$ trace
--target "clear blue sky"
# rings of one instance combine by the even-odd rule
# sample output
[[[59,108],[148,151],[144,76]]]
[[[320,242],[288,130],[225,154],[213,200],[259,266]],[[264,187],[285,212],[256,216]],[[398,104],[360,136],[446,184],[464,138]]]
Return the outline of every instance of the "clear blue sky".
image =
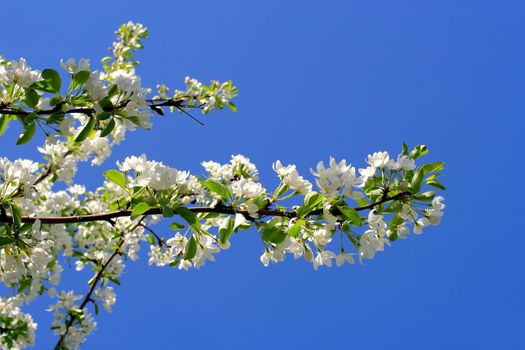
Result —
[[[189,272],[147,267],[147,257],[128,265],[113,313],[101,312],[98,328],[82,349],[523,349],[525,345],[525,293],[523,209],[523,141],[525,106],[525,2],[516,0],[280,1],[222,1],[178,1],[2,2],[2,34],[0,53],[10,58],[26,57],[33,68],[57,67],[60,58],[89,57],[94,64],[105,54],[118,24],[131,20],[145,24],[150,30],[139,71],[146,86],[162,82],[177,88],[186,74],[202,79],[232,79],[239,86],[238,113],[218,112],[205,119],[204,128],[179,115],[158,120],[151,131],[132,133],[101,169],[85,165],[78,179],[93,188],[102,182],[101,172],[128,155],[146,152],[150,158],[199,173],[201,160],[227,161],[231,154],[243,153],[259,166],[263,181],[273,183],[272,161],[295,162],[303,173],[331,155],[363,167],[366,154],[381,150],[398,152],[403,141],[411,145],[426,143],[430,149],[428,160],[446,161],[446,212],[442,225],[397,243],[366,264],[314,271],[309,263],[291,260],[265,269],[258,260],[262,248],[254,231],[234,237],[232,248],[217,256],[217,262]],[[37,349],[51,349],[55,341],[48,329],[51,315],[43,311],[50,300],[43,300],[30,307],[39,323]],[[11,157],[36,157],[36,140],[23,147],[14,147],[17,130],[0,139],[0,155]],[[86,290],[78,273],[63,274],[64,284]]]

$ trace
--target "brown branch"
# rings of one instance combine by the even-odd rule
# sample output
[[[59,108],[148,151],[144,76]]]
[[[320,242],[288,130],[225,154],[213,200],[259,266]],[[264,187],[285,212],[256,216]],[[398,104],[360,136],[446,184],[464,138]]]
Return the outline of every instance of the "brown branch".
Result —
[[[23,110],[19,110],[13,109],[7,106],[2,106],[0,109],[0,115],[4,114],[5,115],[26,116],[34,113],[37,115],[49,115],[57,113],[62,113],[66,114],[75,113],[82,113],[88,115],[92,115],[96,113],[95,108],[72,108],[65,111],[61,110],[62,105],[60,104],[55,107],[51,109],[47,110],[42,110],[31,112]],[[168,99],[170,100],[163,99],[165,100],[147,100],[147,106],[153,109],[160,107],[173,107],[180,108],[184,106],[185,100],[181,99],[177,100]],[[125,105],[118,105],[112,108],[105,107],[104,110],[106,112],[111,112],[116,111],[121,108],[125,107]],[[153,103],[155,102],[161,102],[159,103]],[[197,106],[198,108],[201,106]]]
[[[105,263],[102,264],[93,281],[89,289],[81,303],[79,307],[81,310],[86,306],[88,302],[93,300],[92,296],[98,284],[103,277],[103,275],[106,269],[112,261],[119,253],[121,248],[125,241],[123,232],[117,246],[112,253]],[[68,333],[76,318],[72,313],[66,324],[66,328],[65,333],[61,335],[54,349],[60,349]],[[144,216],[130,229],[130,233],[131,232],[141,225],[141,221],[146,217]]]
[[[37,219],[43,224],[65,224],[100,221],[109,221],[112,219],[131,216],[132,210],[126,209],[103,213],[83,215],[55,217],[51,216],[39,217],[22,216],[22,222],[34,223]],[[218,206],[216,207],[194,207],[186,208],[195,213],[202,213],[237,214],[241,214],[247,217],[251,216],[247,210],[242,210],[229,206]],[[354,208],[357,211],[361,211],[371,209],[379,205],[389,201],[401,199],[409,195],[409,192],[401,192],[393,196],[384,198],[368,205]],[[261,209],[257,212],[259,216],[271,216],[293,218],[298,217],[295,211],[281,211],[273,209]],[[151,208],[143,214],[144,216],[157,215],[163,214],[162,208]],[[323,211],[321,209],[310,212],[308,216],[322,215]],[[11,222],[11,216],[0,216],[0,222]]]

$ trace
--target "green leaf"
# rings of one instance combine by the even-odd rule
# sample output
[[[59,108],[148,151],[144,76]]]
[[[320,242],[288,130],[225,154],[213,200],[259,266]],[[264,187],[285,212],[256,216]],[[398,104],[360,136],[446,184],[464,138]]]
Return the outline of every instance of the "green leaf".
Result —
[[[88,121],[84,127],[75,139],[75,142],[81,142],[85,140],[89,135],[94,128],[96,122],[95,118],[90,117],[88,120]]]
[[[147,241],[151,244],[149,245],[156,245],[157,243],[155,237],[152,235],[148,235],[147,237]]]
[[[19,229],[19,233],[24,233],[29,231],[33,229],[32,228],[33,224],[28,222],[24,223],[23,223]]]
[[[34,123],[37,116],[37,114],[35,113],[30,113],[22,118],[24,126],[29,124]]]
[[[193,226],[194,225],[198,222],[197,219],[196,215],[191,211],[188,209],[184,207],[179,207],[175,209],[176,213],[189,223],[189,224]]]
[[[432,163],[426,164],[421,167],[424,174],[427,174],[433,172],[440,171],[444,169],[444,162],[436,162]]]
[[[13,243],[15,240],[13,238],[7,237],[0,237],[0,247]]]
[[[426,192],[421,193],[413,198],[417,199],[415,200],[424,201],[430,201],[434,198],[435,194],[435,192],[433,191],[428,191]]]
[[[17,145],[22,145],[27,143],[31,140],[34,135],[36,130],[36,126],[34,122],[27,125],[25,125],[22,134],[21,134],[16,142]]]
[[[112,117],[100,134],[100,137],[105,137],[109,135],[114,129],[116,124],[114,119]]]
[[[361,207],[363,207],[369,205],[370,203],[363,197],[364,198],[360,198],[356,200],[356,203]]]
[[[397,232],[398,228],[398,226],[404,223],[404,220],[405,219],[401,218],[398,214],[394,216],[390,222],[388,227],[390,232],[388,237],[390,241],[394,241],[397,240],[398,236]]]
[[[131,218],[132,220],[142,215],[148,211],[151,208],[150,205],[145,202],[140,202],[134,206],[131,214]]]
[[[106,120],[110,118],[111,117],[111,113],[107,112],[103,112],[97,115],[97,117],[98,120]]]
[[[404,144],[403,142],[402,147],[402,154],[403,156],[407,156],[408,154],[408,147],[405,142]]]
[[[117,170],[112,169],[103,173],[104,176],[107,180],[112,182],[124,189],[126,189],[126,179],[125,175]]]
[[[109,97],[106,97],[99,101],[99,105],[106,111],[115,109],[114,108],[114,106],[112,102]]]
[[[55,91],[51,83],[47,81],[43,80],[33,83],[30,87],[30,88],[45,92],[54,93]],[[54,104],[49,103],[52,105]]]
[[[35,108],[38,103],[40,99],[40,96],[34,89],[28,88],[29,89],[25,89],[25,102],[27,106],[31,108]]]
[[[447,189],[446,188],[442,183],[437,180],[429,180],[431,181],[427,181],[426,184],[433,187],[443,190]]]
[[[297,212],[297,216],[301,218],[307,215],[317,207],[323,201],[324,197],[320,194],[316,192],[310,192],[305,196],[303,204],[298,208]]]
[[[190,260],[194,258],[196,254],[197,250],[197,242],[194,236],[192,235],[187,244],[185,248],[185,252],[183,258],[183,259],[188,260]]]
[[[262,232],[261,237],[263,241],[275,244],[278,244],[284,241],[287,235],[288,234],[281,229],[281,228],[271,224],[267,224],[264,228]]]
[[[172,207],[163,205],[165,206],[162,206],[163,217],[172,217],[174,215],[174,211]]]
[[[338,207],[338,208],[347,219],[351,221],[354,225],[360,226],[362,222],[362,219],[356,210],[348,206],[340,206],[342,207]]]
[[[72,83],[72,87],[74,90],[77,89],[87,82],[90,76],[90,72],[88,71],[80,71],[73,75]]]
[[[223,200],[229,200],[227,199],[232,197],[232,192],[227,188],[223,185],[211,179],[209,179],[202,183],[210,192],[218,194]]]
[[[111,85],[108,91],[108,93],[107,98],[109,99],[116,95],[118,92],[118,86],[114,84],[115,85]]]
[[[0,115],[0,137],[4,133],[7,128],[8,124],[11,119],[6,115]]]
[[[250,224],[243,214],[238,214],[238,212],[235,216],[234,225],[234,231],[236,232],[239,230],[245,230],[250,228],[251,226]]]
[[[306,222],[306,221],[302,219],[298,219],[294,224],[289,230],[288,234],[292,237],[296,238],[297,236],[298,238],[301,232],[301,228]]]
[[[59,91],[61,87],[61,79],[59,74],[56,70],[50,69],[44,69],[42,73],[42,77],[46,82],[50,84],[52,91],[50,92],[55,92],[55,93],[59,92]]]
[[[223,244],[227,242],[234,231],[234,220],[230,217],[229,216],[228,220],[223,221],[219,228],[219,241]]]
[[[185,225],[182,224],[177,222],[174,222],[170,224],[170,228],[174,230],[179,230],[185,228]]]
[[[237,112],[237,108],[235,104],[232,102],[228,102],[228,107],[229,107],[231,111],[236,112]]]
[[[421,185],[423,178],[424,174],[421,167],[420,169],[419,167],[415,173],[412,178],[410,185],[410,189],[411,188],[413,193],[416,193],[420,191]]]
[[[390,213],[397,213],[401,211],[402,209],[403,203],[399,201],[394,201],[384,209],[385,212]]]
[[[10,206],[13,223],[16,227],[20,227],[22,224],[22,216],[21,211],[19,207],[13,204],[10,205]]]
[[[45,120],[46,124],[50,125],[53,124],[59,124],[64,118],[65,114],[63,113],[53,113]]]
[[[120,280],[114,277],[108,276],[107,278],[112,282],[118,285],[122,285],[121,284]]]
[[[418,145],[412,150],[409,156],[411,158],[415,160],[416,160],[420,157],[427,154],[428,152],[428,148],[424,145]]]

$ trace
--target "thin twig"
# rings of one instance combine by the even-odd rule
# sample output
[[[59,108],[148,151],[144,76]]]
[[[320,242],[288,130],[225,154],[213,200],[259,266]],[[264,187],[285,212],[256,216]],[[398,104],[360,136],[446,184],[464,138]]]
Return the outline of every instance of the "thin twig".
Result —
[[[112,261],[119,253],[125,241],[124,232],[122,234],[117,246],[112,253],[105,263],[102,264],[93,281],[87,293],[81,303],[79,309],[83,310],[89,301],[93,302],[92,296],[99,282],[103,277],[103,275],[106,269]],[[76,318],[76,315],[70,314],[68,320],[66,324],[66,329],[64,333],[60,337],[54,349],[60,349],[68,333]],[[131,232],[141,225],[142,220],[146,217],[144,216],[128,231]]]

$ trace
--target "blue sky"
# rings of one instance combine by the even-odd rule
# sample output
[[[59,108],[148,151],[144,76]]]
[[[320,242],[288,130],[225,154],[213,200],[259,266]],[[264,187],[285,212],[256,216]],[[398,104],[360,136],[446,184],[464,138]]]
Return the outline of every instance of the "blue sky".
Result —
[[[296,164],[302,173],[331,156],[362,166],[367,153],[383,150],[398,153],[402,142],[412,145],[424,143],[430,148],[429,161],[445,160],[446,212],[441,225],[397,243],[366,264],[314,271],[309,263],[291,260],[265,269],[258,260],[262,247],[253,230],[234,237],[232,248],[217,255],[217,262],[189,272],[147,267],[147,257],[128,265],[113,313],[100,313],[98,328],[82,349],[385,349],[521,349],[525,341],[525,274],[523,270],[522,188],[523,156],[525,57],[525,2],[508,0],[362,1],[142,1],[80,2],[8,2],[3,4],[1,54],[11,59],[25,57],[33,68],[57,67],[60,58],[87,57],[94,63],[106,54],[118,25],[129,20],[141,22],[151,30],[138,70],[146,86],[163,83],[179,88],[186,74],[202,80],[231,78],[239,88],[238,113],[220,112],[204,118],[205,127],[176,115],[158,119],[152,130],[129,133],[126,142],[114,150],[112,159],[99,168],[86,165],[77,179],[93,188],[102,182],[102,172],[127,155],[145,153],[172,166],[200,173],[201,160],[227,161],[231,154],[244,154],[258,165],[263,182],[276,183],[270,166],[276,159]],[[37,349],[50,349],[55,341],[48,330],[50,315],[44,311],[49,300],[41,300],[30,308],[39,323]],[[0,139],[0,156],[37,158],[36,140],[23,147],[15,147],[16,127]],[[66,272],[63,283],[83,292],[86,275]]]

